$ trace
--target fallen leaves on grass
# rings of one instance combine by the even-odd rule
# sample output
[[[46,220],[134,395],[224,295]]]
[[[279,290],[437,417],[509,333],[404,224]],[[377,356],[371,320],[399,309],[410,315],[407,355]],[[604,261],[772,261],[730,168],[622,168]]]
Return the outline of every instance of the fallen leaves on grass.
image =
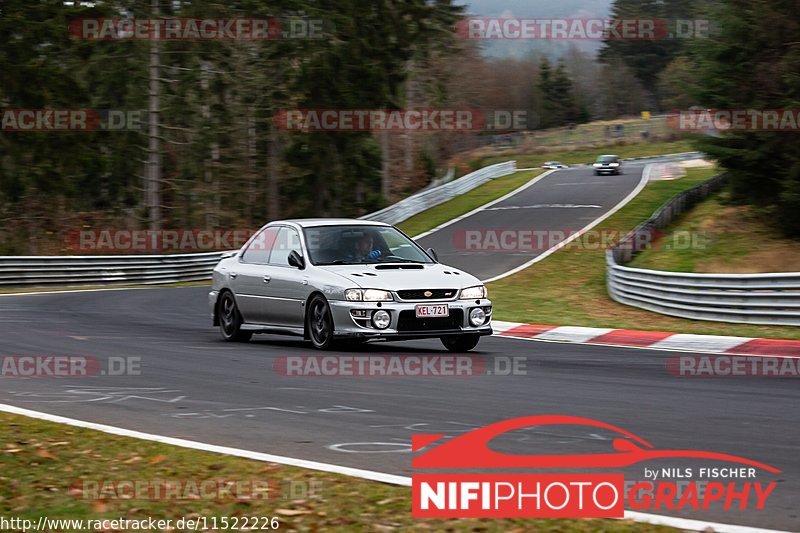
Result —
[[[312,514],[312,511],[306,510],[281,509],[280,509],[276,509],[274,513],[284,516],[296,516],[308,514]]]
[[[46,459],[53,460],[57,460],[57,457],[47,450],[43,448],[41,448],[37,450],[36,455],[39,457]]]

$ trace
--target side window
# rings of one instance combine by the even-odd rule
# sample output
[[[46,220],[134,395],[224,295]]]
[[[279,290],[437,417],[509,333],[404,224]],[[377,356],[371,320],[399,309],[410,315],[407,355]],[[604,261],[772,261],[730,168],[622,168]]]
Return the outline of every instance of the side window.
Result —
[[[269,264],[270,253],[275,243],[279,228],[275,227],[268,227],[259,233],[250,243],[242,256],[242,262],[258,264]]]
[[[272,253],[270,257],[270,264],[285,266],[289,266],[288,257],[290,252],[294,250],[302,255],[302,250],[299,235],[297,231],[291,228],[285,227],[281,227],[274,245],[272,249]]]

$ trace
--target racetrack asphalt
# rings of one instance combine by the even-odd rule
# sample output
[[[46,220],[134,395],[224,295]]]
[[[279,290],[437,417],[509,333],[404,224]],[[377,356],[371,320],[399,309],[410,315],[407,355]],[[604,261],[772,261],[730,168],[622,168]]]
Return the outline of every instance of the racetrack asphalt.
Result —
[[[140,358],[141,374],[59,378],[0,377],[0,402],[78,419],[202,442],[403,475],[411,475],[411,433],[442,433],[454,437],[473,428],[505,419],[538,414],[564,414],[596,419],[625,429],[652,443],[658,449],[699,449],[738,455],[778,467],[782,474],[758,473],[758,481],[778,483],[764,511],[716,510],[694,511],[651,510],[660,514],[768,528],[800,530],[797,503],[800,499],[800,432],[797,382],[789,378],[679,378],[667,372],[667,362],[681,353],[605,346],[537,342],[494,337],[483,339],[472,355],[493,374],[470,377],[341,377],[281,375],[282,357],[323,356],[299,339],[257,335],[249,344],[222,343],[208,316],[206,288],[190,287],[0,297],[0,355],[82,355],[96,358],[105,369],[109,358]],[[549,174],[521,192],[423,238],[419,243],[436,248],[441,260],[486,279],[525,263],[544,250],[512,251],[464,250],[465,231],[527,230],[568,233],[579,230],[612,209],[638,185],[645,161],[627,162],[623,176],[593,176],[590,168],[578,167]],[[514,453],[609,453],[613,435],[595,428],[557,426],[515,432],[492,441],[493,449]],[[334,352],[333,356],[446,356],[438,340],[369,345],[353,351]],[[731,466],[695,461],[656,461],[623,469],[627,480],[642,480],[644,468]],[[500,375],[512,359],[524,368],[516,375]]]
[[[697,449],[728,453],[767,463],[784,471],[780,475],[759,472],[757,481],[778,481],[765,510],[650,511],[654,513],[768,528],[800,530],[800,425],[798,381],[788,378],[676,378],[665,369],[667,360],[681,353],[605,346],[537,342],[493,337],[483,339],[473,354],[491,370],[516,357],[524,364],[524,374],[469,377],[377,377],[283,376],[274,369],[281,357],[321,355],[300,339],[258,335],[248,344],[225,344],[209,322],[206,287],[0,296],[0,355],[86,355],[104,362],[111,356],[141,358],[141,375],[52,378],[0,377],[0,403],[140,431],[287,456],[410,476],[410,441],[411,433],[443,433],[453,436],[478,426],[514,417],[541,414],[560,414],[588,417],[621,427],[663,449]],[[517,432],[497,439],[495,449],[516,453],[586,453],[611,451],[610,434],[591,428],[558,426]],[[338,357],[349,355],[445,355],[438,340],[385,344],[369,344],[353,352],[333,352]],[[726,463],[692,460],[651,462],[624,469],[626,480],[643,479],[644,466],[731,466]]]
[[[440,229],[416,240],[424,248],[433,247],[442,263],[465,270],[482,280],[486,280],[524,264],[613,209],[635,189],[640,182],[646,161],[633,161],[625,164],[623,174],[594,176],[592,167],[580,166],[551,172],[519,192]],[[502,233],[511,231],[511,240],[501,241]],[[525,242],[526,232],[531,238],[530,244]]]

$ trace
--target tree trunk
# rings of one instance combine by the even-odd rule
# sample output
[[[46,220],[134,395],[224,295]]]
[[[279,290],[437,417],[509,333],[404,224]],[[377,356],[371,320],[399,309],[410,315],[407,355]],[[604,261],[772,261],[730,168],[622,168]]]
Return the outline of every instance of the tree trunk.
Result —
[[[160,94],[159,72],[160,68],[160,44],[157,39],[153,39],[150,44],[149,77],[149,142],[147,166],[145,176],[145,204],[148,214],[148,226],[150,230],[159,230],[161,225],[161,200],[160,196],[161,168],[159,132]],[[159,0],[151,0],[152,16],[157,19],[159,12]]]

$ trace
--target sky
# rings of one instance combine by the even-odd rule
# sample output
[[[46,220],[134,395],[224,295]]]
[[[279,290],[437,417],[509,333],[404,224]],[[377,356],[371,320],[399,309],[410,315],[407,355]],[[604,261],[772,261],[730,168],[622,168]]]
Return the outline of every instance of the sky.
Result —
[[[467,7],[466,12],[470,15],[480,17],[515,18],[535,19],[540,18],[607,18],[610,13],[612,0],[467,0],[463,2]],[[485,56],[523,58],[537,52],[556,57],[565,52],[571,43],[586,52],[595,52],[600,46],[600,41],[540,41],[510,40],[508,41],[486,41],[483,45],[483,52]]]

